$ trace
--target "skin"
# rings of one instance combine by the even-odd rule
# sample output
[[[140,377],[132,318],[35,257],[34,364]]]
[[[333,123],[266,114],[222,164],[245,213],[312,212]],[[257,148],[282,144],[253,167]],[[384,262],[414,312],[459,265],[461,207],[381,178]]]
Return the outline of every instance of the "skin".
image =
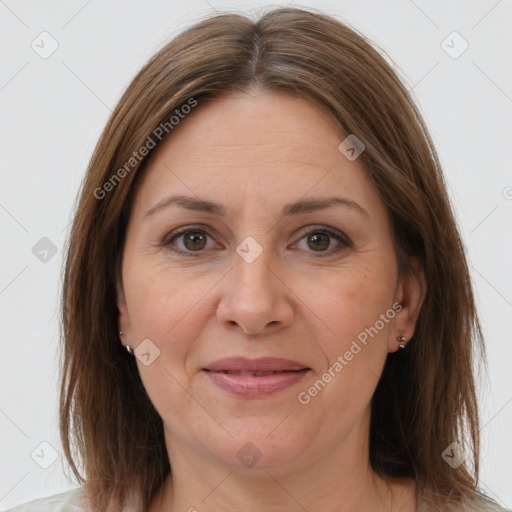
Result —
[[[250,90],[200,105],[174,129],[152,157],[136,194],[127,231],[118,296],[119,328],[125,332],[123,343],[134,347],[149,338],[161,353],[148,367],[137,358],[138,369],[148,394],[164,422],[166,444],[172,472],[152,502],[150,511],[236,510],[241,511],[414,511],[415,505],[414,481],[382,479],[371,470],[368,453],[370,401],[388,354],[398,349],[397,337],[411,338],[425,292],[424,277],[419,267],[399,279],[391,229],[385,208],[359,160],[349,161],[337,148],[346,137],[327,113],[307,101],[281,93]],[[217,359],[234,356],[289,358],[312,369],[299,383],[266,397],[239,398],[215,386],[201,369]],[[307,405],[298,402],[298,394],[312,386],[350,347],[353,340],[397,302],[403,307]],[[335,206],[298,215],[282,216],[283,205],[303,199],[323,198],[335,195],[356,202],[367,214],[346,206]],[[171,193],[221,202],[228,211],[224,217],[171,205],[146,213]],[[175,229],[190,225],[195,232],[199,223],[207,242],[194,253],[190,237],[181,235],[168,244]],[[237,254],[236,247],[250,235],[264,251],[250,264]],[[321,238],[320,248],[307,238],[321,227],[344,233],[352,241],[349,247],[330,236]],[[248,441],[256,447],[262,458],[252,467],[246,467],[236,454]],[[173,252],[170,247],[196,254],[189,256]]]

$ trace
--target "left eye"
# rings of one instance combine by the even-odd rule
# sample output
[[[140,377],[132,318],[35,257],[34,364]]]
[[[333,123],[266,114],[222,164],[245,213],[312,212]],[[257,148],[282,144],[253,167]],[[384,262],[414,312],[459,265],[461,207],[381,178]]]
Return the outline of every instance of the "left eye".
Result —
[[[196,228],[187,228],[178,232],[172,233],[163,244],[173,251],[179,253],[189,256],[198,256],[207,249],[212,249],[215,245],[212,238],[204,229]],[[293,247],[297,246],[304,241],[309,249],[299,248],[310,252],[331,254],[339,251],[347,247],[351,247],[351,241],[343,234],[324,228],[316,228],[308,232],[299,239],[299,242],[295,243]],[[209,240],[210,238],[210,247],[208,244]]]
[[[351,246],[350,240],[342,234],[323,228],[321,229],[314,229],[308,233],[299,240],[299,243],[304,240],[308,248],[312,250],[312,252],[323,253],[329,253],[337,252],[342,249]]]

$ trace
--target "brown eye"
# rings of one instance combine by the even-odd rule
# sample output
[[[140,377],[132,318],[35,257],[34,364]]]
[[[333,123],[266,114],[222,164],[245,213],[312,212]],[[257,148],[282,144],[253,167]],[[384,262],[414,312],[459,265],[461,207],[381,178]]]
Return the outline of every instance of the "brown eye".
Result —
[[[209,249],[215,248],[214,240],[211,237],[205,230],[193,227],[189,227],[170,233],[163,242],[163,245],[174,252],[187,256],[199,256],[207,253]]]
[[[314,233],[307,236],[307,242],[309,247],[316,251],[324,251],[329,248],[330,243],[330,239],[329,235],[322,233]]]
[[[353,247],[350,239],[341,232],[335,231],[322,227],[318,227],[307,232],[295,245],[300,249],[310,253],[313,252],[320,256],[334,254],[344,249]]]
[[[203,249],[206,245],[206,234],[201,231],[192,231],[186,233],[182,235],[184,245],[188,250],[195,251]]]

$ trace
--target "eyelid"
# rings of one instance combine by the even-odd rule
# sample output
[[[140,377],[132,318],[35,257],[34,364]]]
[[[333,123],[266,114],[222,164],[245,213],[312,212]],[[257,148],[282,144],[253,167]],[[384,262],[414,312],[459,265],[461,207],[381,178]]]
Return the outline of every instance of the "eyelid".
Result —
[[[308,225],[301,230],[301,234],[297,240],[291,245],[294,246],[300,242],[306,235],[317,233],[326,234],[337,241],[341,245],[326,251],[306,251],[312,254],[316,254],[320,257],[326,257],[335,254],[344,248],[353,248],[353,241],[344,233],[340,230],[323,225]]]
[[[167,248],[173,252],[178,254],[192,257],[196,257],[201,256],[201,253],[205,253],[207,251],[186,251],[172,247],[172,240],[181,236],[187,233],[197,231],[201,231],[205,233],[209,238],[214,239],[210,232],[210,228],[203,225],[198,224],[196,225],[188,225],[178,228],[165,236],[162,242],[162,246]]]
[[[342,239],[344,243],[348,245],[352,245],[352,241],[346,234],[339,230],[325,225],[317,224],[309,225],[301,229],[302,236],[299,238],[303,238],[306,235],[315,232],[319,232],[326,233],[330,235],[334,235]]]
[[[318,233],[326,234],[337,241],[342,247],[331,249],[327,251],[308,251],[321,257],[334,254],[344,247],[353,248],[353,244],[350,238],[342,232],[334,228],[329,227],[325,225],[309,225],[304,227],[300,231],[300,235],[292,245],[294,246],[309,234]],[[213,237],[210,233],[210,228],[204,225],[199,224],[184,226],[173,231],[164,237],[162,244],[165,247],[176,253],[188,256],[196,257],[208,251],[203,250],[199,251],[184,251],[180,249],[172,248],[171,241],[176,238],[189,232],[198,231],[202,231],[213,240]]]
[[[210,228],[204,225],[199,224],[195,225],[189,225],[183,226],[174,230],[166,235],[163,240],[164,245],[169,244],[172,239],[177,237],[190,231],[194,231],[195,230],[199,231],[203,231],[211,237],[210,232]]]

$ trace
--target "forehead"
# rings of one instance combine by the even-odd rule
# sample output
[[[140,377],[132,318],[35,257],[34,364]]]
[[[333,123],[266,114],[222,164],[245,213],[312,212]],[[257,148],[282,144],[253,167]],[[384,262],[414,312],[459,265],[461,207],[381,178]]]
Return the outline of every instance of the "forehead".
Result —
[[[306,100],[282,93],[257,91],[250,93],[234,93],[198,106],[190,115],[183,120],[160,145],[149,161],[135,202],[148,209],[169,192],[219,199],[237,209],[251,206],[251,200],[271,209],[306,196],[310,194],[316,197],[335,192],[365,203],[379,201],[376,190],[372,186],[360,161],[350,161],[339,151],[338,146],[346,137],[332,117],[318,106]]]

